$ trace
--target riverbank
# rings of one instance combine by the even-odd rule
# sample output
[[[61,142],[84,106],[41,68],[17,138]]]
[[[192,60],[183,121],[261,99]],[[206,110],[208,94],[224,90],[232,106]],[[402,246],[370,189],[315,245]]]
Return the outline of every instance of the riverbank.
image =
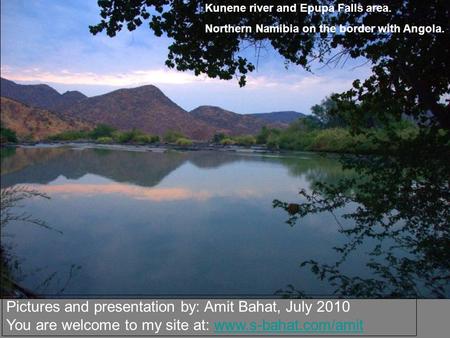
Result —
[[[71,147],[81,147],[116,150],[143,151],[157,152],[180,151],[210,151],[229,152],[273,154],[290,153],[293,151],[286,151],[271,149],[265,146],[250,146],[248,147],[236,145],[225,145],[206,143],[194,143],[190,145],[183,146],[175,144],[163,143],[141,144],[135,143],[131,144],[111,143],[107,144],[89,141],[54,141],[52,142],[25,142],[2,144],[2,148],[5,147],[62,147],[66,146]]]

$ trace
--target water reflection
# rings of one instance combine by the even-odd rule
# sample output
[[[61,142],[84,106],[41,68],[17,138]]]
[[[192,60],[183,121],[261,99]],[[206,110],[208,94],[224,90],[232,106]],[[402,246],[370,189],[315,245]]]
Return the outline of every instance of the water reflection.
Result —
[[[17,148],[14,155],[2,158],[2,189],[24,184],[49,196],[51,200],[30,199],[24,202],[24,209],[35,217],[40,218],[64,232],[64,237],[52,232],[42,232],[18,222],[11,230],[14,239],[2,239],[2,245],[14,244],[14,255],[25,258],[20,263],[22,271],[34,271],[21,279],[25,287],[36,290],[42,285],[40,295],[81,295],[86,296],[119,295],[243,296],[272,295],[281,286],[291,284],[298,286],[308,294],[330,295],[335,289],[332,280],[323,279],[318,281],[314,272],[299,268],[299,262],[313,259],[332,265],[337,256],[332,247],[346,246],[348,235],[340,233],[334,217],[353,211],[354,207],[348,205],[336,211],[334,216],[327,212],[304,217],[301,227],[284,227],[286,216],[283,210],[271,208],[274,197],[288,201],[297,200],[299,188],[310,194],[314,191],[316,181],[332,183],[344,178],[352,181],[356,174],[352,171],[344,171],[336,159],[308,154],[284,156],[243,154],[219,152],[173,152],[167,153],[85,148],[38,148]],[[355,248],[356,253],[340,271],[340,275],[353,274],[370,278],[373,273],[365,264],[372,257],[366,254],[369,242]],[[345,228],[352,224],[344,218],[340,225]],[[47,283],[43,283],[53,272],[58,273]],[[70,277],[69,284],[62,276]]]
[[[400,298],[415,298],[419,297],[450,298],[450,186],[448,173],[450,172],[450,158],[448,138],[445,134],[421,134],[415,142],[396,140],[398,151],[395,156],[391,154],[374,157],[355,157],[344,159],[343,163],[358,174],[351,178],[341,178],[334,182],[317,181],[312,191],[300,190],[302,200],[298,203],[289,203],[278,200],[274,201],[274,206],[284,208],[290,215],[288,224],[301,226],[304,217],[327,212],[335,215],[344,209],[335,219],[337,223],[343,220],[347,221],[347,226],[340,226],[339,232],[347,237],[347,241],[335,249],[337,258],[333,261],[327,263],[311,255],[309,259],[303,261],[302,266],[310,268],[320,281],[327,281],[333,288],[333,294],[339,297]],[[367,275],[347,270],[356,256],[361,254],[361,248],[365,248]],[[278,293],[287,297],[302,297],[306,294],[304,285],[298,283]],[[414,155],[409,151],[415,149]],[[354,208],[347,209],[352,204]]]
[[[202,295],[272,295],[280,284],[301,279],[308,280],[316,291],[326,292],[326,286],[317,285],[310,275],[303,275],[298,270],[299,251],[328,255],[327,251],[319,250],[313,241],[336,242],[334,227],[327,217],[309,220],[309,231],[283,230],[284,213],[272,211],[271,202],[274,196],[296,197],[298,187],[309,188],[308,175],[318,172],[325,176],[337,169],[335,160],[308,155],[284,157],[212,152],[181,152],[162,153],[80,148],[18,148],[14,155],[2,159],[2,188],[25,184],[50,196],[52,200],[42,201],[34,199],[24,202],[24,209],[35,216],[42,218],[64,232],[64,236],[42,232],[19,223],[10,229],[15,238],[2,240],[2,244],[14,243],[14,254],[25,259],[20,264],[23,271],[36,271],[22,280],[26,287],[34,288],[55,271],[66,276],[72,265],[84,267],[72,277],[69,285],[62,289],[63,279],[58,283],[48,283],[44,294],[55,295],[63,289],[65,295],[143,294],[156,296],[165,294]]]
[[[1,240],[0,253],[1,275],[1,286],[0,293],[1,297],[28,298],[35,298],[41,290],[43,290],[58,277],[58,272],[53,272],[38,285],[36,285],[31,289],[26,288],[21,285],[21,281],[25,278],[27,273],[32,275],[33,271],[24,272],[21,268],[22,258],[16,255],[14,252],[14,236],[10,234],[10,229],[16,223],[21,223],[30,225],[48,231],[53,231],[62,235],[61,231],[51,226],[43,219],[37,218],[25,211],[21,211],[21,202],[30,199],[36,199],[36,198],[49,200],[49,196],[43,192],[28,186],[20,185],[1,189],[0,208]],[[62,294],[69,284],[74,272],[82,267],[72,264],[69,275],[62,287],[57,294]],[[6,241],[7,237],[11,240]]]

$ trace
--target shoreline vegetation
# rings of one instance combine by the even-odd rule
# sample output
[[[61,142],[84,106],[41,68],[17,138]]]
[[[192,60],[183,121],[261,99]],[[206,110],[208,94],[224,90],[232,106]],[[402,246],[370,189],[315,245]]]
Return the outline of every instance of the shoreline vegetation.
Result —
[[[403,140],[414,139],[418,134],[418,129],[412,122],[402,121],[393,123],[387,128],[369,128],[359,133],[353,133],[350,128],[341,126],[325,127],[321,126],[312,118],[304,118],[292,123],[287,129],[279,129],[263,127],[257,135],[242,135],[234,136],[218,133],[209,141],[198,141],[190,139],[179,132],[173,131],[166,132],[163,136],[151,135],[135,129],[128,131],[120,131],[106,124],[99,124],[93,130],[68,131],[54,135],[42,140],[27,139],[23,140],[17,137],[15,132],[7,128],[1,128],[1,145],[31,145],[39,143],[45,144],[90,143],[104,145],[126,145],[163,147],[190,150],[211,150],[238,147],[251,148],[268,152],[305,151],[332,153],[367,154],[376,154],[387,149],[380,149],[379,141],[387,141],[394,136]],[[392,143],[393,151],[396,144]]]

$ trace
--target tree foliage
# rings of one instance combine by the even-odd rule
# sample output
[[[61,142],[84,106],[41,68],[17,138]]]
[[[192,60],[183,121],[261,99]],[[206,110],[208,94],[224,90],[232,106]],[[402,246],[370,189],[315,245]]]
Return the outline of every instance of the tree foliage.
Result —
[[[98,124],[91,132],[90,134],[91,138],[96,139],[104,137],[112,137],[113,134],[117,129],[113,127],[106,124]]]
[[[16,133],[12,130],[3,126],[0,126],[0,143],[17,143],[18,140],[17,137]]]
[[[334,291],[338,296],[375,297],[448,297],[450,292],[450,211],[449,204],[450,198],[449,179],[450,161],[449,134],[442,131],[436,134],[424,130],[412,140],[396,139],[397,149],[394,154],[382,154],[378,156],[355,156],[347,157],[344,163],[346,168],[358,174],[331,184],[316,181],[311,192],[306,190],[299,191],[303,203],[290,203],[274,200],[274,207],[283,208],[289,215],[288,224],[293,226],[302,218],[308,215],[326,212],[332,213],[342,234],[348,240],[340,247],[335,248],[338,258],[335,263],[321,263],[313,258],[303,262],[301,266],[308,266],[320,280],[326,280],[335,287]],[[369,245],[366,266],[373,274],[366,278],[345,274],[345,261],[363,245]],[[388,142],[379,140],[380,147],[388,148],[395,136],[391,136]],[[303,294],[287,290],[288,295]],[[342,215],[342,207],[348,207]],[[415,149],[414,153],[410,152],[411,146]],[[344,226],[345,221],[351,225]]]
[[[347,125],[344,118],[339,114],[338,107],[338,102],[331,96],[326,98],[322,100],[320,104],[317,104],[311,107],[311,111],[314,116],[320,121],[323,126],[331,128],[336,127],[343,127]]]
[[[450,57],[448,41],[449,37],[449,2],[444,0],[407,0],[397,1],[381,0],[376,4],[389,6],[391,12],[341,12],[334,14],[277,12],[265,13],[208,13],[204,12],[205,0],[99,0],[101,21],[96,25],[90,26],[90,31],[94,34],[104,31],[112,37],[125,27],[131,32],[147,21],[150,28],[158,36],[166,35],[174,41],[169,48],[166,66],[182,71],[191,70],[197,75],[206,74],[210,77],[228,80],[238,76],[241,87],[245,84],[247,74],[255,69],[255,62],[246,57],[245,49],[250,46],[257,48],[270,46],[288,62],[309,69],[313,61],[338,64],[349,58],[366,58],[373,68],[370,77],[363,81],[355,79],[353,88],[337,97],[348,111],[356,116],[363,111],[376,115],[380,122],[393,117],[398,119],[404,114],[413,116],[422,123],[450,129],[449,108],[444,97],[450,93],[449,79],[450,69],[448,61]],[[389,34],[376,32],[361,34],[264,34],[255,32],[224,35],[205,33],[205,25],[218,23],[243,26],[293,24],[300,26],[336,25],[398,25],[402,27],[406,24],[422,26],[441,25],[445,33],[413,34]],[[311,5],[336,5],[341,1],[333,0],[316,0],[307,2]],[[372,0],[350,0],[346,4],[374,5]],[[277,5],[291,5],[292,1],[278,1]],[[236,4],[232,1],[220,1],[220,4]],[[255,1],[243,1],[239,4],[253,4]]]

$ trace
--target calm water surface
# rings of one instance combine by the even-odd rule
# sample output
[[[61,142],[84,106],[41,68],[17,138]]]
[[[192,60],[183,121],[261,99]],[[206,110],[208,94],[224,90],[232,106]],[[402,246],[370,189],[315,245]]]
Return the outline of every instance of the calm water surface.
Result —
[[[301,261],[312,259],[333,263],[337,259],[333,247],[346,242],[331,214],[321,214],[305,218],[292,227],[285,223],[288,217],[285,211],[271,207],[273,199],[299,202],[298,191],[303,188],[309,189],[315,180],[332,182],[343,176],[338,160],[311,154],[284,156],[211,152],[177,152],[163,153],[123,150],[94,149],[87,147],[32,147],[16,149],[2,159],[2,188],[25,185],[47,195],[50,199],[36,197],[23,201],[21,209],[55,229],[50,230],[26,223],[15,222],[5,226],[2,242],[18,261],[17,277],[26,288],[47,295],[259,295],[270,295],[291,285],[310,294],[331,294],[332,288],[326,282],[320,282],[308,269],[300,268]],[[365,256],[356,254],[348,260],[346,268],[349,273],[364,275]]]

